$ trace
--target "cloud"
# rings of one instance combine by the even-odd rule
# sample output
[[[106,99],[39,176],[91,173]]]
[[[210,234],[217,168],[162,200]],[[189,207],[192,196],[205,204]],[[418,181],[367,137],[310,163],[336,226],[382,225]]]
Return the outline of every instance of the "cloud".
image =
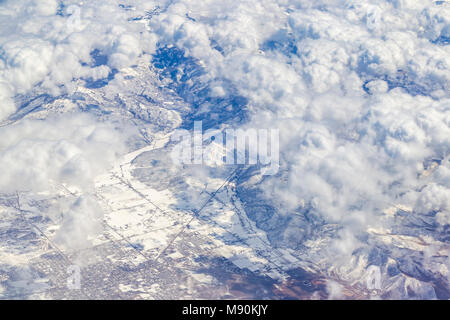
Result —
[[[332,280],[328,280],[327,283],[326,287],[328,294],[328,298],[329,300],[342,299],[344,298],[343,291],[343,286],[337,282],[336,282]]]
[[[0,183],[0,192],[9,193],[18,190],[42,191],[49,187],[53,182],[62,183],[68,183],[88,189],[93,176],[97,174],[113,161],[117,153],[123,150],[122,138],[110,125],[98,123],[91,117],[84,115],[72,114],[48,118],[44,121],[36,120],[24,120],[18,124],[0,128],[0,134],[2,138],[0,144],[0,167],[4,169]]]
[[[276,218],[287,222],[274,233],[283,245],[295,247],[305,238],[293,236],[301,223],[310,223],[293,216],[312,214],[320,222],[339,225],[336,242],[327,253],[329,264],[337,263],[335,257],[352,255],[358,247],[372,245],[371,241],[362,241],[370,226],[387,228],[399,223],[395,218],[379,218],[388,207],[401,204],[425,215],[436,210],[436,221],[442,225],[448,222],[449,188],[448,160],[450,141],[450,58],[448,42],[450,5],[441,1],[383,0],[286,1],[280,0],[217,2],[185,0],[155,2],[134,0],[125,5],[112,1],[85,2],[65,1],[62,8],[56,6],[56,1],[5,1],[0,6],[0,81],[0,119],[7,119],[18,107],[14,103],[17,96],[38,89],[55,96],[75,90],[80,79],[104,79],[114,71],[133,66],[139,57],[151,58],[157,46],[177,47],[182,54],[195,60],[202,74],[194,79],[183,79],[182,90],[176,91],[190,104],[192,95],[204,93],[196,88],[211,85],[211,96],[225,97],[233,87],[239,96],[245,98],[246,127],[280,129],[280,172],[251,187],[258,189],[261,201],[276,209]],[[0,192],[11,192],[17,189],[43,190],[50,187],[52,181],[75,184],[88,191],[93,176],[105,169],[114,158],[113,130],[103,125],[71,115],[42,122],[26,121],[0,130],[0,165],[8,170],[0,179]],[[89,200],[82,199],[70,209],[76,213],[89,204]],[[192,110],[209,111],[207,101],[202,105],[191,104]],[[438,166],[429,169],[430,160],[434,159]],[[103,59],[95,59],[94,50],[100,54]]]
[[[424,188],[420,193],[420,195],[415,207],[417,211],[422,213],[437,212],[446,212],[450,211],[450,189],[446,187],[432,183]]]
[[[103,232],[103,210],[98,203],[96,198],[90,195],[82,195],[72,202],[68,208],[60,207],[64,210],[61,224],[53,240],[59,245],[71,249],[86,249],[91,243],[90,241]]]
[[[42,213],[58,220],[62,213],[62,225],[56,236],[57,240],[63,245],[72,248],[78,248],[83,245],[94,232],[100,230],[101,220],[103,213],[93,197],[94,191],[94,179],[109,169],[119,155],[124,153],[126,134],[117,130],[110,123],[100,123],[94,118],[85,114],[65,114],[57,116],[51,116],[44,120],[24,120],[16,124],[0,128],[0,166],[2,173],[0,179],[0,193],[6,194],[23,193],[55,195],[56,190],[60,189],[64,186],[77,190],[81,193],[77,200],[60,198],[50,211]]]

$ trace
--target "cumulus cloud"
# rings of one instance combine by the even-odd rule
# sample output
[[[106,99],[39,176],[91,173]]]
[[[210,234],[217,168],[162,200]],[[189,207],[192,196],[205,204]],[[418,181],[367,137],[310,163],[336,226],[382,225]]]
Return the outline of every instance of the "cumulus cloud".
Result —
[[[113,70],[132,66],[140,55],[152,53],[155,49],[156,38],[149,32],[144,24],[130,19],[144,13],[150,4],[141,6],[141,11],[122,9],[117,3],[106,1],[87,2],[47,0],[43,1],[25,0],[23,1],[4,1],[0,3],[0,27],[2,31],[0,37],[0,120],[4,120],[19,107],[14,105],[14,96],[27,93],[37,85],[50,94],[57,95],[71,92],[77,80],[90,78],[95,79],[104,78]],[[91,53],[95,50],[99,50],[108,57],[106,65],[92,67]]]
[[[426,186],[420,193],[420,195],[415,207],[419,212],[427,213],[432,212],[448,212],[450,209],[450,190],[444,186],[438,185],[433,183]]]
[[[330,300],[343,299],[344,297],[343,293],[343,289],[342,285],[332,280],[328,280],[327,283],[326,287],[328,294],[328,299]]]
[[[63,186],[78,190],[82,195],[75,201],[63,198],[48,212],[42,212],[52,217],[62,215],[62,225],[56,237],[61,244],[72,248],[82,246],[93,233],[99,230],[101,224],[102,212],[99,206],[92,197],[94,193],[94,178],[109,169],[116,159],[124,150],[124,136],[111,125],[106,123],[100,123],[90,116],[83,114],[67,114],[50,117],[44,120],[25,120],[13,125],[0,128],[0,166],[2,173],[0,180],[0,193],[11,194],[18,192],[23,192],[35,194],[52,194]]]
[[[71,249],[83,249],[88,247],[91,243],[90,241],[103,232],[103,226],[102,222],[103,216],[103,211],[98,203],[96,198],[90,195],[82,195],[72,202],[68,208],[61,206],[60,209],[64,210],[62,213],[62,221],[60,227],[53,240],[58,244]]]
[[[50,188],[53,181],[58,183],[69,183],[84,189],[91,189],[92,177],[98,174],[115,159],[117,153],[123,150],[122,138],[110,125],[98,123],[86,115],[69,114],[44,120],[26,120],[14,125],[0,128],[0,166],[4,169],[0,183],[0,191],[6,193],[10,193],[16,190],[33,191],[37,192]]]
[[[249,99],[248,108],[251,120],[246,126],[280,128],[281,165],[279,174],[265,179],[258,187],[269,204],[276,208],[278,213],[289,217],[300,212],[311,212],[331,223],[336,223],[343,228],[335,245],[331,247],[330,256],[349,255],[362,245],[361,236],[371,226],[389,227],[392,222],[379,218],[384,209],[399,203],[423,212],[436,211],[441,222],[448,216],[448,185],[423,179],[429,158],[444,159],[449,155],[449,94],[450,74],[449,47],[445,45],[448,21],[444,16],[449,7],[446,3],[427,1],[283,1],[235,2],[211,7],[205,1],[175,1],[160,15],[153,18],[150,24],[162,43],[174,44],[200,61],[206,72],[202,79],[225,79],[233,84],[241,95]],[[292,219],[286,230],[297,227],[296,219]],[[222,90],[213,86],[212,92],[217,95]],[[291,237],[292,232],[286,232],[285,237]]]

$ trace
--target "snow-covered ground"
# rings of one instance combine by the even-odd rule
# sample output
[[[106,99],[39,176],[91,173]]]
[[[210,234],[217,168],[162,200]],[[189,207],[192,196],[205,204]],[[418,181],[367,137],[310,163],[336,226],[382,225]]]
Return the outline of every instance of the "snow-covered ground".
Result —
[[[0,2],[0,298],[50,298],[179,299],[191,298],[422,299],[450,299],[449,249],[450,197],[450,3],[446,1],[385,0],[253,1],[104,1],[8,0]],[[180,129],[192,132],[195,121],[202,121],[203,129],[275,129],[279,131],[280,168],[275,174],[263,176],[258,165],[176,164],[171,157],[176,142],[170,138]],[[204,141],[215,156],[223,151],[217,142]],[[70,282],[79,275],[81,288],[73,288]]]

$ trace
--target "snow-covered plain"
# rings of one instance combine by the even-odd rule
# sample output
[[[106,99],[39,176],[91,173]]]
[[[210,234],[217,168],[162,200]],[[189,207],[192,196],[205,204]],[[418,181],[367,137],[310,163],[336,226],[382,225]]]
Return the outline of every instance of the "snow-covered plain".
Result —
[[[0,0],[0,298],[69,298],[182,299],[186,298],[427,299],[450,299],[449,249],[450,197],[450,2],[405,0],[231,1],[182,0],[178,1],[108,1]],[[280,170],[273,176],[261,176],[258,166],[242,165],[224,166],[177,165],[169,158],[174,145],[170,138],[177,128],[192,130],[194,121],[202,121],[204,129],[271,128],[280,130]],[[67,284],[69,266],[80,266],[81,289],[70,289]],[[374,267],[381,277],[372,284]]]

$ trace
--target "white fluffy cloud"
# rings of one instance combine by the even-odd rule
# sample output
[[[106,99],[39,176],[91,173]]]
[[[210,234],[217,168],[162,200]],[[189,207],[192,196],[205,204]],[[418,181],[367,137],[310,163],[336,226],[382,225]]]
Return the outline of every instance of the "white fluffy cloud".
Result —
[[[140,11],[122,9],[118,2],[103,1],[89,2],[44,0],[8,1],[0,2],[0,120],[4,120],[19,107],[14,105],[14,95],[27,93],[37,85],[52,95],[70,93],[74,86],[74,80],[90,78],[94,79],[105,78],[113,68],[119,69],[133,65],[139,55],[153,53],[157,40],[147,29],[146,25],[137,21],[127,21],[135,16],[143,15],[151,4],[142,5]],[[95,48],[108,57],[107,64],[91,68],[92,60],[90,54]]]
[[[98,203],[96,198],[91,195],[82,195],[68,205],[58,206],[58,209],[62,211],[63,216],[61,225],[53,240],[58,244],[71,249],[83,249],[90,246],[90,240],[94,238],[103,232],[103,226],[102,222],[103,216],[103,210]]]
[[[188,56],[196,58],[205,72],[198,81],[213,82],[212,96],[225,96],[230,85],[248,100],[249,127],[280,129],[281,166],[279,175],[266,178],[259,187],[267,200],[284,216],[308,208],[327,221],[340,224],[344,229],[334,248],[337,254],[350,253],[360,244],[356,236],[372,225],[380,224],[379,214],[394,203],[409,206],[416,212],[437,211],[438,223],[448,223],[450,181],[448,167],[450,143],[450,88],[449,4],[441,1],[389,0],[356,1],[349,0],[289,1],[285,0],[231,1],[177,0],[173,1],[103,1],[87,2],[63,1],[62,15],[55,15],[59,7],[56,1],[3,1],[0,5],[0,100],[0,119],[5,119],[15,111],[14,98],[37,87],[55,96],[71,89],[76,78],[102,79],[113,70],[132,66],[140,55],[154,53],[157,44],[178,46]],[[26,122],[0,131],[0,165],[8,169],[0,181],[0,191],[7,192],[22,188],[40,189],[47,187],[48,181],[69,181],[86,186],[97,168],[89,161],[100,152],[111,152],[103,137],[111,137],[95,125],[77,127],[77,117],[47,121],[43,124]],[[107,56],[106,64],[94,66],[90,54],[95,48]],[[440,164],[431,174],[425,163],[437,158]],[[76,212],[87,203],[81,199],[74,207]],[[61,124],[70,129],[60,133]]]
[[[79,115],[72,114],[51,118],[44,121],[38,120],[25,120],[15,125],[0,128],[0,166],[2,170],[2,178],[0,182],[0,192],[11,193],[17,190],[38,192],[48,190],[55,183],[69,183],[84,189],[91,189],[92,178],[102,172],[115,158],[117,153],[123,150],[123,143],[118,133],[110,125],[98,123],[86,115]]]
[[[94,190],[94,178],[109,169],[116,159],[124,150],[124,137],[109,124],[101,123],[86,115],[74,114],[61,115],[42,120],[25,120],[17,124],[0,128],[0,166],[1,170],[0,187],[0,194],[13,194],[17,191],[26,193],[54,195],[55,191],[65,186],[77,189],[82,195],[76,200],[61,198],[58,203],[54,204],[57,216],[63,215],[62,225],[56,236],[56,240],[62,245],[72,248],[83,247],[90,237],[101,231],[102,211],[93,198]]]
[[[282,167],[279,176],[267,177],[260,186],[269,202],[286,215],[307,206],[328,221],[337,223],[348,229],[344,234],[356,235],[372,225],[380,225],[380,213],[392,204],[400,203],[422,211],[436,210],[447,213],[448,186],[438,182],[434,185],[423,179],[424,163],[431,158],[444,159],[449,155],[450,143],[449,120],[450,48],[444,44],[448,22],[445,14],[449,9],[448,3],[407,1],[272,1],[220,3],[181,0],[172,3],[164,13],[153,18],[150,24],[162,43],[174,44],[200,60],[206,71],[205,79],[227,79],[238,89],[239,93],[249,99],[250,126],[280,129]],[[341,238],[348,244],[340,248],[352,252],[358,242],[351,236]]]

